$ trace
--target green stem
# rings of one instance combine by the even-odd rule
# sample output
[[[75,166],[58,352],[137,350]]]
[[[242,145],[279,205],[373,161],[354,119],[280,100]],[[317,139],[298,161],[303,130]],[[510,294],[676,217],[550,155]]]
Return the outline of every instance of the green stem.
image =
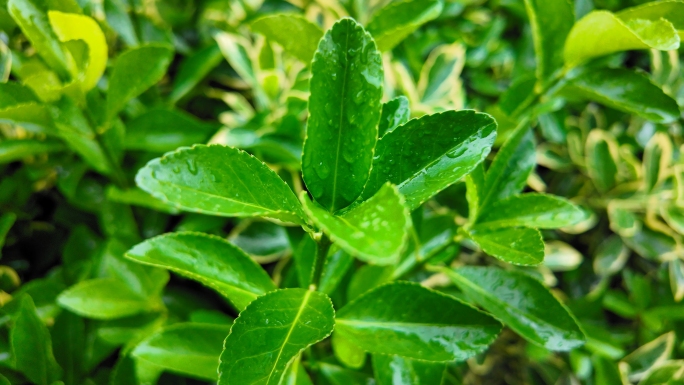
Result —
[[[315,290],[319,286],[326,258],[329,250],[332,243],[329,238],[325,234],[321,234],[320,239],[317,240],[317,245],[318,245],[314,262],[313,277],[312,284],[310,289]]]

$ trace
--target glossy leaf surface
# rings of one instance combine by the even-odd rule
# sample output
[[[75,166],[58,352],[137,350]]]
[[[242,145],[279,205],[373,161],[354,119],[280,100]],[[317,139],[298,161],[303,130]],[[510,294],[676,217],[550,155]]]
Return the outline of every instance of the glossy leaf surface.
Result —
[[[159,81],[164,75],[172,59],[173,53],[171,47],[161,44],[149,44],[128,50],[116,58],[110,77],[106,104],[108,117],[112,118],[124,107],[129,100],[136,97]]]
[[[513,227],[520,226],[547,229],[569,226],[573,225],[584,219],[585,213],[572,203],[562,198],[546,194],[531,193],[513,196],[499,201],[492,205],[479,218],[477,228],[490,228]]]
[[[488,155],[496,135],[496,123],[491,116],[469,110],[449,111],[412,120],[388,133],[379,140],[376,149],[370,178],[363,192],[362,199],[367,199],[371,196],[387,182],[396,184],[401,194],[405,196],[408,207],[412,210],[437,193],[465,176]]]
[[[381,116],[378,129],[379,129],[379,138],[382,138],[386,134],[392,131],[398,127],[406,123],[410,118],[409,100],[404,96],[400,96],[382,104]]]
[[[285,372],[289,362],[293,359],[305,348],[325,338],[332,332],[334,324],[334,312],[329,298],[323,293],[301,289],[285,289],[276,291],[260,297],[249,305],[235,321],[227,338],[220,359],[218,385],[225,385],[239,383],[258,383],[266,385],[278,385]]]
[[[304,208],[311,220],[325,232],[333,241],[350,254],[370,263],[377,264],[391,264],[397,261],[406,243],[410,224],[410,217],[403,198],[399,193],[395,185],[386,184],[371,198],[339,216],[331,214],[314,202],[309,201],[307,197],[302,197]]]
[[[162,235],[148,240],[134,247],[126,253],[126,257],[137,262],[168,269],[176,273],[198,281],[215,290],[230,300],[239,310],[243,310],[248,304],[258,297],[276,288],[269,276],[260,266],[241,250],[224,239],[204,233],[183,232]]]
[[[526,0],[525,4],[532,28],[537,65],[536,72],[537,78],[542,84],[547,82],[563,65],[563,45],[575,21],[574,16],[574,10],[570,1],[566,0]]]
[[[443,383],[446,368],[444,364],[413,360],[395,355],[373,354],[372,359],[373,370],[378,385],[410,385],[433,384],[439,385]]]
[[[323,31],[316,25],[301,16],[293,14],[277,14],[265,16],[254,21],[251,25],[252,31],[263,35],[268,39],[278,43],[289,53],[296,57],[307,65],[311,62],[320,40],[323,36]]]
[[[134,348],[131,353],[136,360],[154,364],[172,372],[189,375],[195,377],[215,381],[218,377],[217,368],[222,348],[222,342],[230,330],[230,326],[196,323],[180,323],[163,328],[148,337]]]
[[[439,0],[404,0],[397,2],[393,2],[380,9],[373,17],[368,24],[368,30],[376,40],[378,47],[381,51],[389,51],[417,29],[423,24],[438,17],[442,10],[444,4]]]
[[[299,203],[290,188],[271,170],[263,163],[248,153],[232,148],[218,145],[206,146],[198,146],[183,148],[165,155],[150,162],[138,172],[136,179],[137,185],[157,198],[175,205],[185,210],[212,215],[227,216],[264,216],[295,223],[301,223],[304,216]]]
[[[148,308],[149,301],[136,292],[120,280],[111,278],[99,278],[90,280],[83,281],[71,287],[60,294],[57,300],[60,305],[75,313],[88,318],[101,319],[105,320],[120,318],[143,312]]]
[[[679,118],[680,111],[676,101],[662,91],[659,87],[655,85],[645,76],[626,69],[615,69],[606,68],[587,71],[572,80],[565,86],[564,91],[575,97],[580,97],[595,101],[626,112],[638,115],[658,123],[669,123]]]
[[[491,230],[487,229],[479,229],[476,227],[469,232],[469,236],[488,254],[496,257],[506,262],[518,265],[528,265],[532,266],[540,264],[543,260],[544,256],[544,245],[541,234],[538,230],[524,227],[509,227]]]
[[[585,339],[583,333],[567,309],[537,280],[524,274],[492,267],[464,267],[455,270],[447,269],[443,270],[468,297],[481,306],[529,341],[551,350],[567,351],[583,344]]]
[[[502,328],[498,321],[451,297],[408,282],[398,282],[379,287],[366,293],[339,310],[336,317],[336,331],[356,345],[369,352],[385,354],[396,354],[404,357],[432,361],[444,361],[463,360],[485,349],[494,339]]]
[[[374,149],[378,135],[378,123],[380,116],[383,74],[381,58],[370,35],[352,19],[343,19],[335,24],[324,36],[319,45],[312,64],[311,93],[309,100],[309,117],[307,125],[307,135],[304,145],[302,163],[303,176],[309,190],[317,202],[332,213],[347,206],[361,194],[370,172]]]

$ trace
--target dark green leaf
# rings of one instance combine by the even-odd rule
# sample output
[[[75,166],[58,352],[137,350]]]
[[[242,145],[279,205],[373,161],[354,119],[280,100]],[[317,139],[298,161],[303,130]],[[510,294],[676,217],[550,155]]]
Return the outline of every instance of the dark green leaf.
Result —
[[[405,282],[398,282],[379,287],[361,296],[344,307],[337,313],[335,331],[368,352],[386,354],[396,354],[404,357],[432,361],[444,361],[463,360],[484,350],[495,338],[501,329],[501,325],[497,321],[452,297],[428,289],[416,284]]]
[[[48,385],[60,377],[62,372],[53,355],[52,342],[48,329],[38,316],[33,301],[29,295],[23,295],[16,299],[20,304],[14,320],[14,324],[10,332],[10,340],[16,367],[21,372],[33,383],[40,385]]]
[[[612,134],[603,130],[595,129],[590,132],[587,139],[585,152],[586,154],[586,165],[587,171],[597,189],[601,192],[606,192],[614,187],[617,182],[618,145],[616,140]]]
[[[61,151],[65,149],[65,147],[61,142],[54,140],[42,140],[30,139],[16,140],[10,139],[0,142],[0,164],[8,163],[34,156],[48,153]]]
[[[300,15],[294,14],[277,14],[275,15],[268,15],[260,18],[251,23],[252,31],[263,35],[268,39],[278,43],[289,53],[296,57],[307,65],[311,62],[318,45],[324,33],[319,27]]]
[[[171,203],[184,210],[212,215],[229,216],[265,216],[289,222],[302,224],[304,216],[301,206],[291,190],[275,173],[259,160],[243,151],[219,145],[205,146],[199,145],[191,148],[183,148],[165,155],[150,162],[137,173],[136,180],[138,186],[160,200]]]
[[[338,245],[350,254],[370,263],[383,265],[395,263],[398,259],[406,244],[410,222],[410,215],[404,204],[404,200],[397,190],[396,186],[386,184],[371,198],[339,216],[333,215],[303,195],[302,200],[305,210],[313,222],[318,226]]]
[[[150,44],[128,50],[119,56],[116,60],[109,79],[109,88],[107,96],[107,116],[111,119],[124,107],[129,100],[136,97],[155,84],[164,76],[173,56],[173,51],[169,46],[162,44]]]
[[[567,0],[526,0],[525,3],[531,26],[534,40],[534,45],[537,62],[536,74],[541,85],[548,82],[564,64],[563,53],[563,45],[575,21],[572,3]]]
[[[54,350],[56,360],[64,370],[62,379],[66,385],[78,385],[82,384],[83,378],[86,374],[85,366],[86,354],[86,340],[85,323],[82,318],[68,311],[62,311],[56,319],[52,329]]]
[[[640,116],[658,123],[669,123],[679,119],[680,111],[676,101],[666,94],[645,76],[627,69],[617,68],[603,68],[586,71],[569,81],[563,89],[563,93],[576,97],[584,98],[604,104],[610,107]]]
[[[522,226],[535,228],[550,229],[574,225],[585,218],[585,212],[565,199],[548,194],[534,193],[513,196],[499,201],[490,206],[479,218],[477,228],[481,229],[485,228],[490,229],[505,227],[511,227]]]
[[[442,11],[443,5],[442,1],[438,0],[404,0],[390,3],[375,13],[375,14],[368,24],[368,30],[373,36],[377,42],[378,48],[382,51],[386,51],[390,50],[415,31],[423,24],[438,17]]]
[[[312,63],[311,94],[309,101],[309,116],[302,160],[303,177],[309,190],[317,202],[326,209],[333,212],[346,207],[360,195],[369,175],[378,133],[377,127],[380,116],[383,74],[381,57],[370,35],[352,19],[342,19],[328,31],[320,42]]]
[[[257,299],[246,308],[235,321],[227,338],[220,359],[218,385],[225,385],[239,383],[258,383],[266,385],[278,385],[285,374],[288,364],[305,348],[327,337],[332,332],[334,324],[334,312],[329,298],[323,293],[301,289],[286,289],[272,292]]]
[[[137,117],[128,123],[126,129],[125,148],[133,150],[139,150],[153,152],[162,152],[173,151],[179,147],[202,143],[206,142],[210,135],[218,130],[218,125],[205,123],[182,111],[162,109],[153,109]]]
[[[111,185],[106,191],[107,199],[114,202],[151,208],[153,209],[171,214],[176,214],[180,212],[176,207],[155,198],[146,192],[138,188],[133,188],[125,190],[122,190]]]
[[[374,354],[372,357],[373,369],[378,385],[415,385],[432,384],[439,385],[443,383],[445,375],[446,366],[443,364],[414,360],[394,355]]]
[[[492,267],[465,267],[454,270],[448,269],[442,269],[468,297],[491,313],[505,324],[529,341],[553,351],[568,351],[583,344],[585,340],[583,333],[570,313],[539,281],[525,274]]]
[[[543,260],[544,256],[544,245],[541,234],[538,230],[534,229],[521,227],[503,228],[494,230],[480,229],[476,227],[470,231],[469,235],[482,249],[486,253],[496,257],[506,262],[518,265],[528,265],[532,266],[540,264]]]
[[[398,127],[406,123],[410,118],[409,100],[404,96],[400,96],[382,104],[381,116],[378,128],[379,132],[379,138],[382,138],[386,134],[393,131]]]
[[[489,153],[496,135],[496,123],[490,115],[469,110],[449,111],[412,120],[384,136],[378,142],[370,178],[362,195],[362,199],[368,199],[388,181],[397,185],[401,194],[405,196],[409,209],[414,209],[440,191],[456,182],[475,168]]]
[[[167,234],[152,238],[136,246],[126,253],[126,257],[140,263],[166,268],[176,273],[201,282],[217,291],[229,299],[240,310],[244,309],[248,304],[259,296],[276,288],[267,273],[245,253],[222,238],[203,233],[182,232]]]
[[[219,325],[192,323],[181,323],[166,327],[149,336],[132,350],[131,355],[137,360],[153,364],[172,372],[215,381],[218,377],[217,369],[222,347],[222,343],[230,328],[228,325]]]
[[[206,47],[196,52],[187,58],[182,62],[174,79],[172,92],[169,95],[169,100],[173,105],[186,95],[212,70],[221,63],[223,57],[217,45],[211,44]]]

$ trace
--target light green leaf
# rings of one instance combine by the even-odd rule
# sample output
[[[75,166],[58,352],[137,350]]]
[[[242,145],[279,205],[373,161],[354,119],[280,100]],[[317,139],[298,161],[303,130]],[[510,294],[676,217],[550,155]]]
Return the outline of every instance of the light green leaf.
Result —
[[[404,96],[400,96],[382,104],[381,116],[378,129],[379,129],[379,138],[382,138],[386,134],[393,131],[398,127],[406,123],[410,118],[409,100]]]
[[[10,124],[19,126],[31,132],[45,134],[50,134],[54,135],[55,131],[53,122],[50,115],[50,110],[47,106],[31,102],[13,105],[5,108],[0,109],[0,123]]]
[[[658,86],[654,84],[645,76],[627,69],[617,68],[588,69],[568,82],[561,91],[564,95],[576,98],[588,99],[622,111],[640,116],[658,123],[669,123],[679,119],[680,111],[676,101],[662,91]]]
[[[517,194],[521,192],[525,185],[528,177],[535,166],[535,146],[529,126],[521,124],[506,140],[494,158],[485,175],[485,183],[479,206],[479,214],[484,213],[496,202]]]
[[[545,84],[554,77],[558,70],[562,68],[564,62],[563,55],[563,45],[575,21],[574,10],[571,2],[567,0],[526,0],[525,4],[531,27],[537,63],[536,75],[540,85]]]
[[[585,161],[587,172],[598,190],[604,193],[613,188],[617,182],[617,174],[618,150],[616,138],[610,132],[599,129],[594,129],[588,135],[585,146],[586,159]]]
[[[173,56],[173,50],[165,44],[154,43],[137,47],[124,52],[116,58],[109,80],[109,87],[106,104],[108,119],[113,118],[126,104],[129,100],[138,96],[155,84],[164,76]]]
[[[635,19],[630,18],[624,19],[608,11],[600,10],[590,12],[575,24],[569,34],[564,46],[564,56],[567,67],[574,67],[594,57],[627,50],[644,49],[673,50],[679,48],[680,40],[678,34],[671,22],[661,18],[653,21],[639,18]]]
[[[368,199],[387,182],[396,184],[400,193],[406,197],[406,202],[410,209],[416,208],[443,189],[456,182],[474,169],[489,153],[496,135],[496,123],[491,116],[470,110],[448,111],[412,120],[388,133],[379,140],[376,148],[371,175],[362,195],[362,199]]]
[[[657,132],[651,138],[644,149],[643,160],[643,171],[645,187],[647,192],[652,192],[658,183],[666,179],[670,171],[670,166],[673,156],[673,146],[668,134],[661,132]]]
[[[537,193],[530,193],[508,197],[493,204],[481,214],[477,223],[477,229],[492,229],[504,227],[513,227],[520,226],[545,229],[550,229],[574,225],[585,218],[585,212],[572,203],[563,198],[547,194]]]
[[[273,41],[281,45],[285,51],[291,54],[309,66],[320,40],[324,34],[320,27],[301,16],[296,14],[276,14],[262,17],[251,23],[251,29],[256,33],[262,34],[268,39]]]
[[[419,385],[428,384],[441,385],[444,380],[446,368],[444,364],[413,360],[395,355],[373,354],[372,358],[373,370],[378,385]]]
[[[330,335],[334,325],[334,311],[330,299],[323,293],[301,289],[286,289],[273,292],[258,298],[245,309],[235,321],[224,343],[224,349],[220,359],[218,385],[230,385],[238,383],[257,383],[265,385],[278,385],[285,374],[288,364],[304,349]]]
[[[366,358],[366,352],[357,346],[350,342],[343,336],[338,333],[333,333],[331,340],[332,349],[336,359],[347,367],[357,369],[361,368],[365,364]]]
[[[373,36],[377,43],[378,49],[382,51],[386,51],[390,50],[425,23],[438,17],[442,11],[443,7],[442,1],[438,0],[406,0],[391,3],[376,12],[368,24],[368,30]]]
[[[166,268],[176,273],[198,281],[215,290],[230,300],[240,310],[244,309],[248,304],[258,297],[276,288],[269,276],[264,270],[242,251],[224,239],[209,234],[188,232],[166,234],[149,239],[142,243],[137,245],[126,253],[126,257],[139,263]]]
[[[485,229],[481,230],[476,227],[469,232],[470,238],[478,244],[482,249],[486,253],[509,263],[517,265],[534,266],[539,264],[543,261],[544,255],[544,245],[541,234],[538,230],[524,227],[513,227],[491,230]]]
[[[639,383],[639,385],[679,385],[684,378],[684,371],[681,369],[684,368],[684,360],[671,360],[665,362],[648,372]],[[678,379],[680,382],[676,382]]]
[[[629,20],[642,19],[653,21],[664,19],[668,20],[679,33],[680,40],[684,38],[684,2],[680,0],[663,0],[649,2],[633,7],[624,9],[616,14],[620,19],[627,21]]]
[[[683,235],[684,235],[684,211],[681,207],[674,204],[668,205],[660,205],[660,213],[663,218],[670,227],[674,230]]]
[[[314,56],[310,86],[309,116],[302,160],[303,177],[309,190],[317,202],[332,213],[346,207],[360,195],[368,178],[378,135],[377,125],[380,117],[383,75],[381,57],[370,35],[352,19],[341,19],[323,37]]]
[[[278,175],[253,156],[243,151],[219,145],[206,146],[198,145],[191,148],[182,148],[151,161],[137,173],[136,180],[138,186],[160,200],[171,203],[184,210],[211,215],[244,217],[251,216],[264,216],[288,222],[302,224],[305,217],[300,205],[292,191]]]
[[[222,62],[223,57],[221,52],[216,44],[210,44],[196,52],[187,58],[180,64],[178,72],[174,77],[173,88],[169,96],[169,100],[171,104],[175,104],[192,90],[195,86],[201,82],[206,75]]]
[[[350,254],[370,263],[383,265],[396,263],[405,246],[408,236],[408,229],[410,225],[410,215],[402,197],[395,186],[386,184],[371,198],[339,216],[331,214],[314,202],[312,202],[303,194],[301,199],[305,210],[313,222],[318,226],[338,245]]]
[[[567,308],[557,300],[549,290],[543,286],[541,282],[523,273],[491,267],[464,267],[455,270],[444,268],[443,270],[462,291],[470,298],[527,340],[547,349],[555,351],[568,351],[583,344],[585,340],[584,334]]]
[[[593,266],[595,273],[604,276],[610,276],[622,270],[629,256],[629,251],[618,235],[613,234],[602,242],[601,243],[596,251],[594,258]]]
[[[4,41],[0,43],[0,83],[5,84],[8,80],[11,72],[12,66],[12,55],[11,51]]]
[[[570,245],[564,242],[555,240],[545,242],[545,253],[543,265],[548,268],[553,272],[573,271],[583,262],[583,256],[580,252]]]
[[[103,320],[120,318],[140,313],[150,308],[150,302],[123,282],[117,279],[109,278],[97,278],[80,282],[61,293],[57,299],[59,305],[83,317]]]
[[[36,312],[36,308],[31,297],[25,294],[14,300],[19,301],[18,309],[15,315],[14,323],[9,336],[13,358],[17,369],[21,372],[33,383],[39,385],[48,385],[61,376],[62,371],[54,358],[50,333]]]
[[[280,385],[314,385],[306,371],[303,367],[301,363],[301,353],[289,364]]]
[[[105,36],[101,29],[95,20],[88,16],[78,14],[55,11],[48,11],[48,17],[53,30],[60,41],[65,42],[76,40],[80,40],[84,41],[88,48],[87,65],[82,75],[82,90],[87,91],[95,87],[105,70],[108,56],[108,48]]]
[[[52,69],[64,80],[68,80],[72,75],[76,73],[76,65],[70,53],[59,40],[50,25],[47,14],[48,10],[48,2],[37,0],[11,0],[7,2],[7,9],[14,20],[39,54]]]
[[[164,328],[149,336],[135,347],[131,352],[134,359],[154,364],[171,372],[188,375],[195,377],[212,381],[216,381],[218,377],[217,368],[222,348],[222,343],[231,328],[227,325],[220,325],[193,323],[179,323]]]
[[[56,140],[48,140],[26,139],[22,140],[12,139],[0,141],[0,164],[9,163],[29,157],[54,152],[62,151],[66,148],[62,143]]]
[[[180,147],[205,143],[211,135],[219,129],[218,125],[203,122],[191,115],[180,110],[152,109],[139,116],[126,124],[125,149],[153,152],[163,152],[172,151]]]
[[[397,282],[384,285],[366,293],[340,309],[337,314],[335,332],[340,334],[356,345],[371,353],[394,354],[409,358],[442,362],[466,359],[484,350],[495,338],[502,328],[498,321],[452,297],[436,292],[416,284],[405,282]]]

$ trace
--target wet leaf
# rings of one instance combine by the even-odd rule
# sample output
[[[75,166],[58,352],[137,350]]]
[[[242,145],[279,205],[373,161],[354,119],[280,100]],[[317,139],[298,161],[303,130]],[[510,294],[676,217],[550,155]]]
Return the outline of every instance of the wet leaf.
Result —
[[[398,127],[408,122],[410,115],[409,100],[404,96],[400,96],[382,104],[381,116],[378,129],[379,129],[379,138],[382,138],[386,134],[393,131]]]
[[[520,226],[545,229],[557,228],[574,225],[584,219],[585,213],[572,203],[562,198],[551,195],[538,193],[530,193],[513,196],[499,201],[490,206],[485,212],[481,214],[477,223],[477,229],[492,229],[504,227],[513,227]]]
[[[342,19],[328,31],[320,42],[312,63],[311,94],[309,101],[309,116],[302,160],[302,171],[307,187],[317,202],[328,211],[334,212],[346,207],[360,195],[368,178],[378,134],[377,126],[380,116],[383,75],[381,57],[371,37],[361,26],[351,19]]]
[[[433,384],[442,384],[446,374],[446,367],[444,364],[413,360],[395,355],[374,354],[372,357],[373,369],[378,385],[410,385]]]

